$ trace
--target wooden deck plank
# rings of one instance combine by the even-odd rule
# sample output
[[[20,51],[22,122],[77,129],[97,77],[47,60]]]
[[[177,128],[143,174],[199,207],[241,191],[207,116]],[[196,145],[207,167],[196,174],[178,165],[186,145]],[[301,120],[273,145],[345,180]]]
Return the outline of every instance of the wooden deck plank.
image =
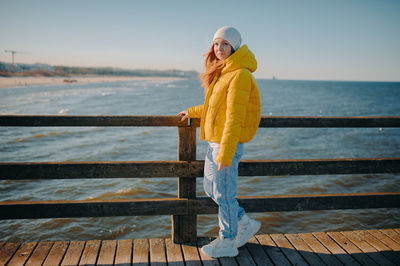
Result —
[[[191,266],[200,266],[202,265],[197,246],[187,245],[183,244],[181,245],[182,249],[183,255],[186,265]]]
[[[241,246],[243,247],[239,248],[239,254],[236,258],[237,262],[240,266],[256,266],[256,264],[253,259],[247,248],[245,246]]]
[[[149,243],[147,239],[136,239],[134,240],[133,249],[133,254],[132,263],[136,266],[141,266],[148,265],[149,263]]]
[[[392,229],[381,229],[379,230],[388,236],[392,239],[397,243],[400,244],[400,234],[395,231]]]
[[[165,239],[165,243],[167,256],[168,265],[171,266],[184,266],[183,258],[182,253],[181,246],[182,245],[173,243],[172,239],[170,237],[169,239]]]
[[[80,259],[79,265],[83,265],[87,266],[91,265],[95,265],[98,255],[101,243],[101,241],[99,240],[88,240],[90,241],[86,241],[86,244],[82,254],[81,261]]]
[[[100,253],[99,254],[97,262],[97,265],[113,265],[116,251],[116,247],[117,241],[115,240],[103,240],[101,243]]]
[[[282,251],[286,256],[291,263],[295,265],[308,265],[306,261],[303,258],[290,243],[283,234],[270,234],[271,238]]]
[[[149,258],[149,251],[150,253],[149,244],[149,240],[147,239],[135,239],[133,242],[133,251],[132,264],[140,266],[144,265],[148,265],[150,263]]]
[[[30,243],[0,243],[0,265],[61,265],[84,265],[116,265],[120,266],[135,265],[168,265],[172,266],[191,265],[276,265],[360,265],[399,265],[400,257],[400,244],[396,241],[400,235],[398,229],[382,229],[380,230],[361,230],[340,232],[287,234],[256,235],[250,239],[249,243],[239,249],[239,255],[234,258],[209,258],[198,249],[202,246],[210,242],[212,238],[199,238],[196,246],[175,244],[169,239],[158,238],[150,239],[103,240],[77,241],[66,241]]]
[[[313,251],[301,237],[297,234],[285,234],[285,236],[305,260],[311,265],[323,265],[324,263]]]
[[[61,265],[60,264],[68,247],[69,243],[68,241],[55,241],[46,259],[43,264],[43,266],[57,265]]]
[[[233,266],[237,265],[241,266],[236,262],[235,258],[229,257],[223,257],[225,258],[220,258],[218,259],[221,266]]]
[[[340,247],[340,245],[330,238],[326,233],[321,232],[318,232],[311,234],[320,241],[332,254],[334,254],[336,258],[340,260],[343,264],[348,265],[359,265],[359,263],[352,257],[346,251]]]
[[[123,240],[119,240],[117,244],[117,247],[115,259],[115,265],[122,266],[126,266],[131,265],[133,249],[132,243],[133,244],[131,239],[125,239]]]
[[[202,246],[207,244],[211,242],[213,240],[212,238],[202,237],[200,239],[199,237],[197,244],[199,252],[200,257],[204,266],[219,266],[220,264],[219,265],[218,259],[210,257],[205,254],[200,250]]]
[[[36,265],[42,265],[48,254],[54,243],[52,242],[39,242],[32,254],[25,265],[29,266],[31,265],[35,266]]]
[[[379,252],[383,255],[393,263],[395,264],[399,262],[400,262],[400,254],[395,252],[390,248],[378,239],[376,238],[367,231],[363,231],[359,230],[361,231],[353,231],[372,246]]]
[[[157,266],[159,266],[163,265],[167,266],[166,256],[165,251],[165,244],[164,239],[160,238],[151,238],[150,240],[149,238],[150,248],[150,263],[153,264],[157,264]]]
[[[281,249],[276,245],[269,235],[256,235],[255,237],[259,242],[266,253],[271,259],[275,265],[291,265],[291,264],[283,253]]]
[[[5,243],[0,250],[0,265],[4,265],[9,261],[20,246],[20,243]]]
[[[371,259],[368,255],[362,252],[356,245],[352,243],[349,239],[339,232],[328,232],[327,234],[343,248],[348,253],[353,257],[360,263],[363,265],[377,265],[377,263]]]
[[[329,250],[310,233],[302,233],[298,235],[301,237],[303,241],[305,241],[315,254],[317,254],[326,265],[335,266],[339,265],[343,265],[336,257],[336,256],[332,254]]]
[[[262,247],[256,238],[253,236],[245,246],[248,250],[252,257],[254,261],[257,265],[274,265],[270,259],[264,251]]]
[[[202,260],[204,266],[205,265],[212,265],[231,266],[238,265],[234,257],[225,257],[216,259],[208,256],[202,252],[201,252],[200,248],[205,245],[210,243],[211,242],[216,238],[214,237],[210,237],[208,238],[201,238],[201,240],[197,243],[198,245],[199,250],[199,254]]]
[[[82,254],[82,252],[86,243],[85,241],[71,241],[71,243],[70,243],[66,253],[61,265],[64,266],[74,265],[78,265],[80,259]]]
[[[400,251],[400,244],[396,242],[388,236],[382,232],[378,230],[368,230],[368,232],[376,238],[378,239],[394,251]]]
[[[23,243],[19,248],[14,254],[10,261],[7,265],[14,266],[14,265],[17,266],[24,265],[24,264],[33,251],[37,244],[36,242],[32,242],[28,243]]]
[[[381,265],[394,265],[375,248],[357,234],[355,232],[349,231],[340,232],[351,241],[363,252],[378,264]]]

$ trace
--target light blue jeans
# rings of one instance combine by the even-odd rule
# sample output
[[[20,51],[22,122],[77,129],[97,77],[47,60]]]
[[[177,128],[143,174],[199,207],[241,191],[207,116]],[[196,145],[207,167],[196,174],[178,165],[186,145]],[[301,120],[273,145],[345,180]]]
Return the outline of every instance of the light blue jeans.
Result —
[[[215,201],[219,207],[218,211],[219,225],[220,228],[219,235],[222,238],[234,239],[237,234],[238,221],[245,213],[244,209],[240,207],[236,198],[235,198],[237,190],[238,165],[243,153],[243,143],[238,143],[236,151],[232,161],[231,166],[219,171],[218,170],[218,162],[214,159],[217,157],[221,144],[209,142],[204,167],[204,187],[205,193]]]

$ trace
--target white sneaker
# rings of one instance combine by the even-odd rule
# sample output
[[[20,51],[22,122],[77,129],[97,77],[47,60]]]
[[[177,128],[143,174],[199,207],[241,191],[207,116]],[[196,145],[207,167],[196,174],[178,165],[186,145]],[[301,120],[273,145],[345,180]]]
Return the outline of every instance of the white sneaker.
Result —
[[[255,220],[250,218],[245,214],[244,215],[238,222],[238,230],[236,238],[236,242],[237,248],[241,247],[247,243],[253,235],[257,233],[259,230],[261,226],[261,222]]]
[[[236,246],[236,242],[235,239],[222,239],[218,237],[217,239],[206,245],[201,248],[201,251],[210,257],[216,258],[225,257],[235,257],[237,256],[239,252]]]

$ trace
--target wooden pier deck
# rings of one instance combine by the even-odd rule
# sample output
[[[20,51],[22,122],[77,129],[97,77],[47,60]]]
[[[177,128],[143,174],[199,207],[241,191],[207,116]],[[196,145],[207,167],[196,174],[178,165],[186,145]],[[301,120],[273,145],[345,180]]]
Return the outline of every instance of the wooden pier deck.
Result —
[[[257,235],[241,249],[239,255],[235,258],[229,258],[213,259],[202,254],[199,248],[211,240],[207,238],[199,238],[197,245],[174,244],[171,239],[156,238],[146,239],[71,241],[42,242],[32,243],[0,243],[0,265],[158,265],[287,265],[400,265],[400,229],[383,229],[379,230],[369,230],[291,234],[271,234]]]

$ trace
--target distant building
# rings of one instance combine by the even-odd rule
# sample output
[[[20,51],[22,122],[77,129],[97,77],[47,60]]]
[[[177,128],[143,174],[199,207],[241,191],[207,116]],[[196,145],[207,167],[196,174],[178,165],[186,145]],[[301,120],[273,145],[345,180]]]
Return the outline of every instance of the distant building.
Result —
[[[21,63],[17,64],[13,64],[4,62],[0,62],[0,71],[17,73],[22,72],[24,72],[38,70],[55,71],[55,69],[52,65],[38,63],[34,64],[25,64]]]

